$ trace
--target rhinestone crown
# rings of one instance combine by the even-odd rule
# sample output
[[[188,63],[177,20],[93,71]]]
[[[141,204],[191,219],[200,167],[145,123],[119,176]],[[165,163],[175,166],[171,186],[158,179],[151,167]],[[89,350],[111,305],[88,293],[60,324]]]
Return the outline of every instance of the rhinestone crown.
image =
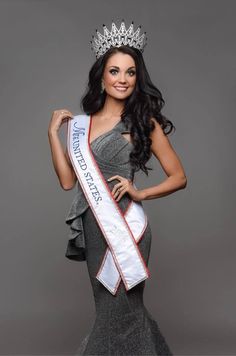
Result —
[[[139,36],[141,24],[134,33],[133,21],[128,29],[126,29],[124,20],[122,20],[119,30],[113,21],[112,22],[111,31],[109,31],[107,27],[103,24],[104,36],[96,29],[97,39],[93,34],[91,44],[91,48],[95,53],[97,59],[105,53],[109,48],[114,47],[119,47],[125,45],[139,49],[142,54],[147,43],[147,39],[146,32]]]

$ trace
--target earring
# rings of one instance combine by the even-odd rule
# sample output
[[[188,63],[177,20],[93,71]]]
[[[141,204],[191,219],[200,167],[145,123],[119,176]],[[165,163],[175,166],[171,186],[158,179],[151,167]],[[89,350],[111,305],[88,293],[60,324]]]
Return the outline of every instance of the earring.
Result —
[[[105,89],[105,87],[103,81],[101,81],[101,93],[103,93]]]

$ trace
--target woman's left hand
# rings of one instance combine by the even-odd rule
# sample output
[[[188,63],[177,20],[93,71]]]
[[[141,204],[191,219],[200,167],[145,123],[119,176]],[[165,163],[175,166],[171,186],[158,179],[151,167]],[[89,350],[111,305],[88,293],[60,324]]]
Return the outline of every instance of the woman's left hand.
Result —
[[[109,182],[115,179],[119,180],[120,182],[114,185],[112,192],[112,194],[115,200],[118,201],[120,200],[125,193],[128,193],[133,200],[135,201],[139,201],[143,200],[143,196],[142,191],[135,189],[132,183],[132,181],[119,175],[115,175],[107,179]]]

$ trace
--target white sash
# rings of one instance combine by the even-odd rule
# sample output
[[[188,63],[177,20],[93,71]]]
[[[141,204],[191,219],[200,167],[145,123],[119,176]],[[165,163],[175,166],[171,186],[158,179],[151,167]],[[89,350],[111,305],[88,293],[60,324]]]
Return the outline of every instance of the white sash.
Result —
[[[108,245],[106,252],[96,277],[112,294],[116,294],[121,278],[127,291],[142,281],[150,277],[150,273],[142,257],[137,245],[143,234],[147,224],[147,217],[140,202],[131,201],[130,205],[124,214],[115,200],[94,158],[89,144],[91,121],[91,116],[87,115],[77,115],[68,120],[67,133],[67,141],[68,153],[81,187],[90,206]]]

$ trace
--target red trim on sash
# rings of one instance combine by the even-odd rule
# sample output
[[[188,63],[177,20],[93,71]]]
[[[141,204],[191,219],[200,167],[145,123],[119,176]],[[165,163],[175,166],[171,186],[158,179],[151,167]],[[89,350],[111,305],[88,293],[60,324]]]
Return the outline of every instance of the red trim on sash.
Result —
[[[89,115],[89,126],[87,138],[88,142],[88,146],[90,153],[90,155],[99,175],[103,182],[106,188],[107,192],[110,196],[114,203],[114,205],[117,211],[123,218],[124,222],[127,226],[130,232],[134,246],[135,248],[136,246],[137,251],[143,262],[143,265],[147,273],[148,277],[150,277],[150,272],[141,254],[136,241],[129,226],[124,218],[124,215],[122,211],[111,193],[110,189],[100,170],[100,169],[93,155],[93,153],[91,149],[89,141],[90,141],[91,121],[91,115]],[[123,276],[122,280],[124,284],[127,291],[129,290],[128,286],[125,281],[125,278],[119,266],[119,262],[118,262],[114,253],[111,245],[106,237],[105,231],[103,230],[102,226],[99,221],[99,219],[97,219],[96,220],[104,236],[109,247],[113,257],[116,262],[116,266],[118,269],[121,276]],[[77,171],[74,165],[73,160],[70,153],[70,150],[68,150],[68,153],[77,177],[80,183],[80,187],[81,187],[88,202],[90,201],[87,194],[82,182],[81,181],[79,174],[77,176]],[[71,124],[70,118],[67,122],[67,138],[70,143],[70,132],[69,128]],[[92,205],[93,204],[89,205],[93,212],[95,217],[96,218],[96,214]],[[126,210],[127,211],[130,206],[130,203],[128,207]],[[120,282],[120,277],[118,281]]]
[[[144,235],[145,229],[146,231],[147,223],[147,219],[145,219],[145,224],[142,231],[141,232],[137,240],[137,244],[141,241]],[[106,259],[106,257],[109,251],[109,248],[107,247],[104,257],[102,261],[99,269],[96,276],[98,276],[98,275],[100,272],[101,271]],[[117,294],[119,285],[121,281],[121,277],[119,275],[119,278],[115,287],[115,293],[112,292],[112,294],[116,296]],[[129,203],[128,207],[125,212],[124,215],[125,216],[128,212],[128,211],[131,207],[132,203],[132,199]]]
[[[96,166],[97,170],[107,189],[107,191],[110,195],[118,212],[120,213],[124,220],[124,222],[127,226],[130,232],[132,239],[135,244],[136,247],[137,245],[137,244],[132,232],[129,226],[124,218],[124,215],[118,204],[111,193],[109,186],[101,173],[100,169],[95,159],[94,158],[93,153],[90,146],[90,136],[92,119],[92,115],[89,115],[89,121],[90,119],[89,125],[88,136],[87,136],[89,151],[90,149],[90,153],[95,166]],[[139,254],[143,262],[144,267],[148,275],[149,278],[150,276],[150,272],[140,252],[139,248],[137,248]],[[128,288],[125,289],[128,290]]]

